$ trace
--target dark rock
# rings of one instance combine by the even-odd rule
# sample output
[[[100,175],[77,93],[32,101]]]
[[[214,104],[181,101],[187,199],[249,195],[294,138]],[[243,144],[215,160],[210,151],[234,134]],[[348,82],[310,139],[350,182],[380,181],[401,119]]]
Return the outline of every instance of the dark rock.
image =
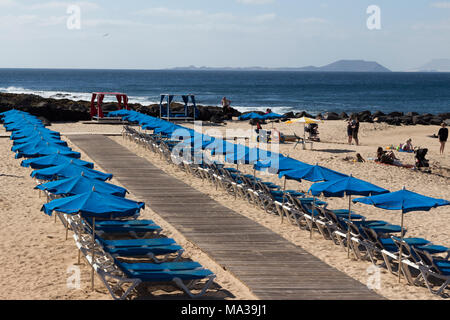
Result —
[[[384,115],[386,114],[380,111],[377,111],[373,113],[372,117],[375,118],[382,116],[386,116]]]
[[[423,116],[419,115],[415,116],[413,116],[412,119],[412,124],[415,125],[428,125],[430,120],[426,121]]]
[[[386,123],[390,125],[400,126],[401,125],[401,121],[399,117],[392,117],[388,116],[386,120]]]
[[[373,122],[373,118],[372,118],[371,114],[363,113],[365,114],[362,114],[358,115],[358,118],[360,122],[366,122],[370,123]]]
[[[345,119],[344,120],[349,118],[348,114],[345,112],[341,112],[343,113],[339,114],[339,116],[341,119]]]
[[[212,115],[210,119],[209,120],[210,122],[215,123],[223,123],[224,121],[223,115],[221,115],[217,113],[217,114]]]
[[[400,117],[404,115],[403,112],[392,112],[387,115],[393,118],[394,117]]]
[[[429,124],[432,125],[441,125],[443,121],[442,120],[440,117],[434,117],[430,119]]]
[[[14,108],[37,116],[41,116],[51,122],[87,121],[91,119],[90,112],[90,101],[76,101],[65,99],[61,99],[43,98],[37,95],[0,93],[0,113]],[[222,108],[214,106],[198,106],[199,116],[199,120],[209,121],[212,117],[214,121],[220,121],[224,118],[229,119],[234,116],[240,116],[241,114],[237,109],[229,108],[226,115],[223,114]],[[146,106],[138,104],[129,104],[130,108],[144,114],[156,117],[160,115],[160,108],[159,104],[154,104]],[[104,112],[108,112],[117,110],[117,103],[108,103],[103,103],[102,108]],[[184,111],[184,104],[180,103],[172,103],[171,108],[173,112]],[[193,111],[191,108],[190,115],[193,116]],[[62,95],[55,95],[56,98]]]
[[[313,116],[305,111],[301,111],[303,112],[297,113],[295,114],[295,118],[301,118],[303,117],[314,118]]]
[[[290,112],[286,113],[283,115],[285,119],[286,118],[295,118],[295,114],[293,112]]]
[[[403,116],[399,118],[401,123],[401,124],[406,125],[412,125],[413,123],[412,117],[413,118],[412,116],[405,115],[407,116]]]
[[[388,116],[383,115],[381,116],[373,117],[373,121],[379,123],[386,122],[388,118]]]
[[[406,117],[407,116],[411,117],[419,115],[419,113],[415,112],[410,112],[406,113]]]
[[[51,122],[47,119],[41,116],[37,117],[44,125],[45,126],[51,126]]]
[[[363,117],[363,116],[367,117],[368,115],[370,118],[371,114],[372,116],[371,111],[367,110],[360,112],[358,114],[359,117]]]
[[[340,118],[338,114],[334,112],[327,112],[323,115],[323,119],[326,120],[340,120]]]
[[[441,114],[437,115],[443,120],[450,119],[450,113],[443,113]]]

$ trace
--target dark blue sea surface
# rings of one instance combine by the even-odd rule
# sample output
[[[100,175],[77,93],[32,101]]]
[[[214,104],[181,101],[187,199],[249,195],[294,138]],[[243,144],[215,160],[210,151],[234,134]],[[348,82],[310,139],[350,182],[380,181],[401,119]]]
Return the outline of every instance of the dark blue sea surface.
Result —
[[[353,112],[365,110],[389,112],[396,111],[438,114],[450,111],[450,73],[323,73],[305,72],[199,71],[152,70],[74,70],[52,69],[0,69],[0,92],[23,93],[34,93],[44,97],[65,98],[76,100],[90,100],[90,93],[96,91],[117,91],[127,93],[131,102],[144,104],[157,103],[161,93],[182,94],[192,93],[196,95],[198,105],[219,105],[223,95],[232,101],[232,106],[242,111],[271,108],[273,112],[306,111],[314,114],[325,111],[346,112]]]

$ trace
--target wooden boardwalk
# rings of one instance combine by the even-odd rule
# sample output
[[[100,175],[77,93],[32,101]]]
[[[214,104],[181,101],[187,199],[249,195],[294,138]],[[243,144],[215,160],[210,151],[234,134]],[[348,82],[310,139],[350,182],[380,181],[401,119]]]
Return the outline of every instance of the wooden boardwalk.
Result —
[[[311,299],[315,300],[326,299],[380,299],[381,297],[359,282],[330,266],[261,225],[223,206],[204,194],[199,192],[181,181],[168,175],[143,158],[136,155],[124,147],[104,136],[80,135],[70,137],[70,140],[106,171],[111,174],[132,193],[184,235],[190,241],[195,244],[225,269],[229,271],[239,279],[259,298],[272,300],[289,299]]]

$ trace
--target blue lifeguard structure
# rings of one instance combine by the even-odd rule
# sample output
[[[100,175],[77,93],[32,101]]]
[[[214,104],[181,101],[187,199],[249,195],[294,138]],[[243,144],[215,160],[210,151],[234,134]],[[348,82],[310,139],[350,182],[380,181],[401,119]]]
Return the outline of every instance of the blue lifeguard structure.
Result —
[[[195,121],[198,116],[198,110],[196,104],[195,95],[191,94],[181,95],[161,94],[160,103],[160,118],[169,121]],[[177,96],[181,96],[184,103],[184,112],[171,112],[171,105],[174,101]],[[167,106],[163,106],[164,101],[167,101]]]

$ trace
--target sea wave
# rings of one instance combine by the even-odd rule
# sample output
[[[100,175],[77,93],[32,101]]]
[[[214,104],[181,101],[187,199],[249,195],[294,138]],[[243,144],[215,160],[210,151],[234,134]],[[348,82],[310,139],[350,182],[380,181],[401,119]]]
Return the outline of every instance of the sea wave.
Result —
[[[32,94],[37,95],[44,98],[60,99],[66,99],[76,101],[91,101],[92,93],[84,92],[66,92],[62,91],[40,90],[36,90],[19,87],[9,86],[11,87],[0,87],[0,92],[6,93],[19,94]],[[128,96],[130,105],[131,104],[135,103],[143,105],[147,105],[159,103],[158,101],[153,100],[148,97],[138,96]],[[105,96],[104,102],[113,102],[117,101],[114,96]]]
[[[43,90],[39,90],[20,87],[12,86],[7,87],[0,87],[0,92],[4,93],[21,94],[33,94],[44,98],[59,99],[66,99],[76,101],[91,101],[92,93],[88,92],[65,91]],[[232,107],[241,112],[258,111],[265,112],[269,108],[274,112],[282,114],[290,112],[298,112],[305,111],[311,114],[317,114],[317,110],[309,110],[296,107],[279,105],[281,106],[254,106],[232,105]],[[144,105],[157,104],[160,102],[151,97],[145,96],[128,96],[130,105],[134,103]],[[115,102],[116,98],[113,96],[105,96],[104,102]],[[215,104],[201,103],[200,101],[199,105],[210,105],[220,107],[220,104]]]

